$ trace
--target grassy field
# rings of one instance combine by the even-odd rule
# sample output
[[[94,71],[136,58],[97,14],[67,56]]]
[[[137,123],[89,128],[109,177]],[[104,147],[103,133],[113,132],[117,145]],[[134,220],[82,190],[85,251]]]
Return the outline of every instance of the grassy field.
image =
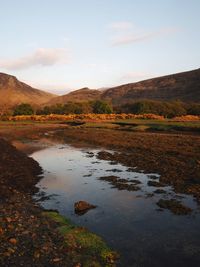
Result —
[[[166,132],[174,132],[178,131],[189,132],[200,132],[200,120],[196,120],[192,121],[187,120],[161,119],[163,120],[155,119],[124,119],[106,120],[76,119],[72,119],[62,120],[56,119],[58,120],[42,120],[44,121],[36,120],[18,120],[0,121],[0,128],[3,128],[7,126],[11,126],[18,127],[22,128],[28,125],[58,125],[62,124],[62,125],[67,127],[90,128],[115,129],[120,130],[135,131]]]

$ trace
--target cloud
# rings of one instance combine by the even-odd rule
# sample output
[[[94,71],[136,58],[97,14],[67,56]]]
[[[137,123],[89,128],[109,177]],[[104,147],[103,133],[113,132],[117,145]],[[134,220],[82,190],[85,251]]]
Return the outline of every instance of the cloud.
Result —
[[[21,58],[15,59],[0,60],[0,67],[3,68],[10,70],[19,70],[29,68],[35,66],[51,66],[57,64],[69,63],[69,52],[64,48],[39,48],[34,52]]]
[[[116,46],[123,45],[131,44],[139,42],[141,42],[155,38],[162,35],[171,34],[176,32],[180,29],[174,28],[164,28],[160,30],[157,31],[147,32],[143,30],[133,27],[133,24],[129,22],[118,22],[111,24],[110,23],[110,27],[114,32],[113,36],[111,38],[111,42],[112,46]]]
[[[130,22],[126,21],[123,21],[119,22],[111,23],[109,26],[110,29],[119,31],[124,30],[128,30],[133,28],[133,24]]]

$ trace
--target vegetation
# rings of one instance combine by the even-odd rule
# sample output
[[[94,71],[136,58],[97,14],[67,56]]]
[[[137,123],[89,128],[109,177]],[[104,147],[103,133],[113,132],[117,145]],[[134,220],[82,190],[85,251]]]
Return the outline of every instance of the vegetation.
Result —
[[[81,102],[78,103],[74,102],[69,102],[65,104],[58,104],[51,106],[46,106],[42,109],[36,111],[36,114],[39,115],[43,115],[58,114],[62,115],[67,114],[89,114],[87,113],[107,114],[112,113],[112,109],[110,105],[106,102],[98,100],[97,101]]]
[[[108,113],[111,115],[111,119],[120,117],[122,119],[136,118],[138,116],[142,116],[138,118],[153,118],[157,119],[170,118],[183,117],[187,115],[192,116],[200,116],[200,104],[194,103],[184,103],[179,101],[167,102],[148,100],[139,101],[120,106],[115,106],[113,110],[112,106],[108,103],[100,100],[95,101],[81,102],[69,102],[65,104],[58,104],[50,106],[45,106],[41,109],[36,110],[34,111],[33,107],[29,104],[23,103],[15,107],[13,114],[14,116],[23,115],[34,115],[32,114],[41,115],[53,115],[51,114],[60,115],[72,115],[74,114],[87,116],[91,117],[91,114],[103,114],[107,117]],[[4,115],[6,114],[1,114],[2,119]]]
[[[73,251],[72,258],[73,256],[73,261],[78,262],[82,262],[84,266],[95,266],[97,267],[106,266],[108,267],[115,266],[116,259],[118,258],[118,254],[110,249],[100,237],[90,232],[85,228],[76,226],[69,221],[69,220],[62,216],[58,213],[53,211],[46,211],[48,212],[43,212],[44,216],[50,217],[53,220],[58,224],[57,230],[64,236],[65,244],[69,251]]]
[[[112,109],[111,106],[107,103],[103,101],[98,100],[96,101],[92,104],[93,108],[93,112],[97,114],[108,114],[112,113]]]
[[[23,103],[17,106],[16,107],[13,112],[14,117],[15,116],[20,115],[30,115],[34,114],[34,111],[30,104]]]
[[[163,116],[168,118],[172,118],[176,116],[182,116],[191,113],[189,113],[193,104],[188,104],[188,107],[186,107],[186,104],[182,102],[178,101],[168,102],[164,102],[148,100],[143,100],[145,101],[138,101],[134,103],[125,105],[121,107],[121,111],[125,112],[126,113],[143,114],[150,113]],[[197,113],[193,115],[200,115],[200,111],[199,114]],[[200,104],[199,106],[199,112],[200,110]]]

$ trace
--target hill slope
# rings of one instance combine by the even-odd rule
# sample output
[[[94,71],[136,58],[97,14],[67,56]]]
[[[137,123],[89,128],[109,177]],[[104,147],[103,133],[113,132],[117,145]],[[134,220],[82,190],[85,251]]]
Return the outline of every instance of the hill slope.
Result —
[[[191,101],[192,102],[200,102],[200,69],[191,71],[155,78],[146,80],[141,82],[131,83],[111,88],[107,90],[102,94],[102,98],[111,100],[115,104],[120,104],[134,101],[144,99],[160,100],[161,101],[179,100],[187,102]]]
[[[3,73],[0,73],[0,109],[6,110],[11,108],[21,103],[28,103],[34,106],[39,106],[44,103],[57,96],[43,91],[41,90],[35,89],[28,85],[24,83],[19,81],[16,77]]]
[[[63,104],[69,102],[79,102],[90,101],[95,100],[100,98],[102,93],[101,91],[87,88],[81,88],[83,89],[76,90],[65,95],[59,96],[52,99],[47,103],[45,104],[49,105],[58,104],[56,103]]]

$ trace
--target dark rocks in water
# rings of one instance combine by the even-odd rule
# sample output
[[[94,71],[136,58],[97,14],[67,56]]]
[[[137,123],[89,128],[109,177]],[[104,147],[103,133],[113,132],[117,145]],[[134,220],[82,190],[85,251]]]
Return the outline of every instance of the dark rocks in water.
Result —
[[[151,181],[148,181],[147,185],[148,183],[148,186],[161,187],[165,186],[166,185],[160,182],[154,181],[149,180]]]
[[[149,178],[153,180],[155,180],[159,179],[159,177],[155,175],[148,175]]]
[[[141,181],[134,179],[132,179],[128,181],[131,183],[137,184],[141,184]]]
[[[158,189],[153,192],[157,194],[162,194],[166,193],[166,191],[162,189]]]
[[[97,206],[91,204],[85,201],[79,201],[75,203],[74,206],[75,213],[79,215],[83,215],[84,214],[91,209],[93,209],[97,207]]]
[[[127,183],[129,181],[127,179],[121,178],[120,179],[119,178],[117,182],[122,183]]]
[[[109,164],[112,165],[117,165],[119,163],[116,161],[110,161]]]
[[[119,190],[135,191],[141,190],[139,189],[141,188],[133,184],[122,183],[120,182],[116,182],[115,184],[114,182],[113,188],[117,188]]]
[[[122,170],[114,168],[115,169],[106,170],[106,172],[122,172]]]
[[[92,152],[87,152],[86,151],[87,155],[86,157],[90,158],[94,157],[94,153]]]
[[[103,160],[112,160],[113,155],[109,152],[105,151],[102,151],[98,152],[97,158]]]
[[[161,199],[156,203],[160,208],[164,209],[168,209],[172,212],[177,215],[186,215],[191,213],[192,211],[192,209],[186,206],[185,206],[179,201],[175,199],[166,200],[162,199]]]
[[[86,174],[88,175],[83,175],[83,177],[91,177],[93,175],[91,174]]]
[[[136,168],[129,168],[125,171],[130,172],[135,172],[136,170]]]
[[[102,176],[104,177],[100,177],[99,180],[110,182],[116,182],[119,180],[117,179],[121,179],[119,177],[115,176]]]
[[[130,181],[128,179],[120,178],[116,176],[102,176],[104,177],[100,177],[99,180],[105,181],[109,182],[112,186],[112,188],[117,188],[119,190],[136,191],[140,189],[139,187],[134,184],[130,184]]]

